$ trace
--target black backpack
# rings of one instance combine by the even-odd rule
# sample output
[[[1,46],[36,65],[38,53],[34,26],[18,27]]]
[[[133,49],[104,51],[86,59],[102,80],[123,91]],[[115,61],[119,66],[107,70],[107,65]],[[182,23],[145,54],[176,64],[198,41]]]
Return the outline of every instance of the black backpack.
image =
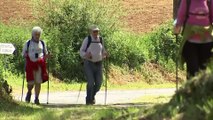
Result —
[[[45,51],[45,45],[43,40],[40,40],[42,44],[43,48],[43,54],[45,55],[46,54]],[[27,45],[27,53],[28,53],[31,40],[28,40]]]
[[[88,42],[85,50],[85,53],[89,47],[91,43],[101,43],[102,45],[102,41],[103,41],[101,36],[100,38],[100,42],[98,42],[92,41],[92,38],[89,34],[88,38]]]
[[[191,0],[186,0],[187,3],[187,8],[186,8],[186,17],[184,21],[183,30],[182,32],[184,32],[184,29],[187,22],[187,21],[189,17],[189,10],[190,10]],[[207,4],[209,9],[209,20],[210,20],[210,22],[212,21],[212,17],[211,14],[212,14],[212,7],[211,8],[212,0],[207,0]],[[181,0],[179,0],[179,6],[181,1]],[[183,34],[183,33],[182,34]]]

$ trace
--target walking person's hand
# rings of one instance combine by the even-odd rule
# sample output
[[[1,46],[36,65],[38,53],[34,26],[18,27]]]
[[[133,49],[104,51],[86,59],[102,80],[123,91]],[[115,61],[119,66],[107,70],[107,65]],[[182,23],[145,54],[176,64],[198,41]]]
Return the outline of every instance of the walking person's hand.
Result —
[[[109,57],[109,54],[106,52],[103,53],[103,58],[105,59]]]
[[[26,51],[23,56],[24,58],[28,57],[28,53]]]
[[[51,54],[47,54],[46,56],[45,54],[45,59],[49,59],[53,56]]]
[[[180,34],[181,30],[182,27],[180,26],[175,26],[174,29],[174,31],[173,31],[175,35],[176,35]]]
[[[45,59],[49,59],[52,58],[52,55],[50,51],[49,50],[48,55],[47,53],[44,57]]]
[[[92,55],[91,52],[86,52],[85,57],[85,58],[90,59],[92,59]]]

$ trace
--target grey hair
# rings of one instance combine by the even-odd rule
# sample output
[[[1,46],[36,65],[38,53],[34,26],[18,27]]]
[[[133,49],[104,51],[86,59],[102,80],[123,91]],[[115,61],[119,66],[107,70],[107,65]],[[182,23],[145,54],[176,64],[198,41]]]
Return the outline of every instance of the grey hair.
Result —
[[[39,26],[35,26],[34,28],[33,26],[32,33],[32,38],[35,34],[36,33],[40,33],[41,35],[43,31]]]

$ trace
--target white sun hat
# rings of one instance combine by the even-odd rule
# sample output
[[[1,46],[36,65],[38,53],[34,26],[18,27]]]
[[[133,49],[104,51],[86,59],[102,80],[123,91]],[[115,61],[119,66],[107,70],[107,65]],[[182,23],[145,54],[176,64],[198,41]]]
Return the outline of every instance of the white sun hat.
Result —
[[[97,25],[92,25],[91,27],[90,25],[90,30],[93,31],[100,31],[100,30]]]

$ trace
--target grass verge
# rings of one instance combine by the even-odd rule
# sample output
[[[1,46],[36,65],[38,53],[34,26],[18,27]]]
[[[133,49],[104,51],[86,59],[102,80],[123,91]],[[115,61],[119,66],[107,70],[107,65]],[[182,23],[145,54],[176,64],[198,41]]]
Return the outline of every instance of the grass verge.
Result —
[[[111,90],[129,90],[146,89],[169,88],[173,88],[175,87],[175,83],[169,82],[158,84],[149,84],[145,82],[141,81],[136,81],[138,82],[133,82],[120,85],[121,84],[116,84],[108,83],[108,89]],[[62,82],[52,77],[51,76],[50,83],[50,92],[67,91],[78,91],[80,88],[81,84],[82,84],[82,90],[85,91],[86,87],[86,83],[78,83],[77,82],[69,83]],[[7,80],[9,85],[11,85],[13,89],[13,93],[21,93],[22,86],[23,80],[23,75],[18,76],[10,73],[6,75],[6,80]],[[46,92],[47,90],[47,83],[43,83],[45,84],[42,84],[42,92]],[[24,91],[26,91],[26,80],[23,82],[25,82],[24,87]],[[105,89],[105,85],[104,83],[101,89],[103,90]]]
[[[119,108],[107,106],[95,106],[75,105],[77,106],[71,105],[61,107],[49,106],[37,106],[32,104],[20,103],[15,102],[1,101],[0,106],[0,117],[1,119],[10,120],[29,120],[27,119],[36,120],[45,120],[49,119],[54,120],[62,120],[79,119],[94,120],[98,120],[102,119],[104,120],[119,119],[117,120],[126,119],[133,119],[133,114],[134,114],[138,113],[139,109],[143,109],[141,108],[132,108],[134,107],[126,108]],[[138,117],[134,117],[135,119]]]
[[[133,99],[133,103],[137,103],[150,104],[159,104],[166,103],[170,101],[172,97],[172,95],[145,95],[141,97],[134,100]]]

